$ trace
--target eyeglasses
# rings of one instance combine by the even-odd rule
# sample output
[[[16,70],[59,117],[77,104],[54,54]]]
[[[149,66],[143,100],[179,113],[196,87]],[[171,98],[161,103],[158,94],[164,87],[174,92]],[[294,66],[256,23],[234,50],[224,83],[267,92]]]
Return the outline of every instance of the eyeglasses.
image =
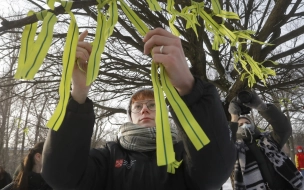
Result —
[[[138,113],[142,110],[144,103],[150,111],[155,111],[156,109],[155,105],[155,101],[153,100],[149,100],[145,102],[134,102],[131,107],[131,112],[134,113]]]

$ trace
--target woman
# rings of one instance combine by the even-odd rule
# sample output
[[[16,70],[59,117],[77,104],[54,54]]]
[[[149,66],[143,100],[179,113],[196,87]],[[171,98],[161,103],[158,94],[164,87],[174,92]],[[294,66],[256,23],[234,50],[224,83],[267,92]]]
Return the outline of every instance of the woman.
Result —
[[[10,182],[11,184],[12,179],[9,173],[6,172],[2,166],[0,166],[0,188],[2,188],[9,184]]]
[[[40,173],[41,173],[42,163],[42,153],[44,142],[39,142],[32,148],[24,159],[17,176],[10,185],[9,185],[2,189],[3,190],[52,190],[52,188],[45,182]]]

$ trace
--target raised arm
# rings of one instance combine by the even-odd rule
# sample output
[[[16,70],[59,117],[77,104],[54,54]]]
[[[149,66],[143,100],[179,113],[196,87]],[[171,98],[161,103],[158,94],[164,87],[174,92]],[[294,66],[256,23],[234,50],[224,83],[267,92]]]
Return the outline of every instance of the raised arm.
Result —
[[[197,78],[196,79],[195,84],[190,94],[182,97],[182,98],[187,105],[195,119],[200,125],[210,140],[210,143],[203,147],[201,150],[197,151],[189,139],[184,133],[183,137],[184,145],[187,151],[187,158],[184,160],[187,164],[187,170],[190,171],[190,178],[202,189],[220,189],[222,184],[224,184],[229,177],[232,171],[236,158],[236,152],[231,130],[229,126],[216,88],[211,83],[204,82]],[[171,111],[176,123],[179,123],[173,111]]]
[[[72,79],[72,88],[71,95],[75,101],[81,104],[85,103],[88,93],[90,89],[90,86],[86,86],[86,78],[87,64],[92,49],[92,45],[89,43],[84,41],[85,37],[89,34],[87,30],[80,34],[78,43],[76,51],[76,61],[73,72]]]
[[[153,59],[156,63],[160,63],[164,66],[170,80],[173,86],[174,86],[181,96],[185,95],[190,93],[193,87],[194,83],[194,78],[191,73],[188,67],[186,60],[181,43],[180,39],[167,31],[160,28],[149,31],[143,40],[145,42],[144,51],[145,54],[152,54]]]
[[[227,121],[217,90],[212,84],[201,81],[199,78],[194,78],[189,70],[183,50],[180,39],[172,34],[160,28],[150,31],[144,39],[145,44],[145,48],[144,52],[147,54],[152,53],[154,61],[163,64],[172,84],[176,89],[189,108],[194,117],[203,129],[206,134],[210,139],[210,143],[198,151],[195,148],[186,136],[184,140],[189,159],[184,161],[191,178],[200,189],[220,189],[222,184],[227,180],[231,173],[236,156],[234,144],[231,138],[231,132],[229,129]],[[175,115],[173,111],[172,114],[175,119]],[[176,118],[176,123],[179,123]]]
[[[274,140],[278,143],[279,147],[277,148],[281,149],[287,141],[290,136],[292,132],[291,124],[287,117],[274,105],[272,104],[267,104],[267,109],[265,110],[259,111],[259,112],[267,121],[272,126],[273,130],[271,133],[272,136]]]
[[[89,157],[91,137],[93,130],[95,118],[92,101],[87,98],[90,86],[86,86],[86,77],[87,63],[92,47],[88,42],[84,42],[84,38],[87,36],[88,32],[86,31],[80,35],[76,53],[79,65],[75,63],[72,79],[72,86],[71,97],[68,104],[66,114],[61,126],[58,131],[49,130],[43,151],[43,162],[42,175],[48,184],[55,189],[75,189],[83,186],[87,187],[83,189],[94,189],[94,182],[99,181],[105,181],[105,175],[101,175],[106,169],[106,161],[103,162],[104,157],[101,153],[97,154],[93,152]],[[100,160],[99,164],[95,164],[94,161],[97,156]]]
[[[244,104],[244,105],[253,109],[256,109],[262,117],[266,119],[268,123],[272,126],[273,130],[271,134],[274,140],[278,143],[279,147],[277,148],[281,149],[288,139],[290,137],[292,130],[290,122],[288,119],[275,105],[271,104],[265,104],[256,93],[255,91],[252,91],[252,99],[250,103]]]

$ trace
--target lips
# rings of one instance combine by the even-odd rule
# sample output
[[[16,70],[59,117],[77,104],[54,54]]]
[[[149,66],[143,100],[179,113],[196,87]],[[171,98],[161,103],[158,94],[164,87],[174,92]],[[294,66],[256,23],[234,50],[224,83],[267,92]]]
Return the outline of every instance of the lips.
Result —
[[[146,117],[141,119],[140,120],[140,121],[147,120],[151,120],[151,118]]]

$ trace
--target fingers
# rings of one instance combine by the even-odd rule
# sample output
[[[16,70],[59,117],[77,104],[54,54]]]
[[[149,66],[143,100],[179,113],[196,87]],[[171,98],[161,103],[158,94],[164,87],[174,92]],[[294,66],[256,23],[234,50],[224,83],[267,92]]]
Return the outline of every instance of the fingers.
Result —
[[[169,38],[173,38],[177,37],[175,36],[169,32],[161,28],[157,28],[153,30],[150,30],[146,35],[143,40],[143,42],[147,42],[152,36],[156,35],[165,36]]]
[[[81,62],[87,62],[89,59],[90,54],[92,50],[92,45],[90,43],[86,42],[84,42],[84,40],[88,34],[88,30],[86,30],[82,32],[79,36],[76,52],[76,58],[81,60]]]
[[[88,34],[88,30],[86,30],[82,32],[79,36],[78,42],[79,41],[84,41],[85,38]]]
[[[92,50],[92,45],[90,43],[86,42],[78,42],[77,48],[78,47],[85,50],[90,54]]]
[[[161,54],[165,55],[170,53],[168,52],[172,52],[174,48],[173,46],[167,46],[164,45],[160,46],[156,46],[152,47],[151,54],[153,55],[157,54]]]
[[[194,84],[194,78],[191,73],[188,67],[187,61],[184,54],[180,38],[161,28],[157,28],[148,32],[143,41],[145,43],[144,48],[144,54],[148,54],[152,53],[152,58],[155,63],[160,63],[163,65],[172,84],[174,86],[181,96],[190,93]]]
[[[163,29],[159,28],[149,31],[143,40],[145,42],[144,49],[144,54],[150,54],[150,52],[159,54],[161,46],[164,46],[163,50],[166,49],[168,50],[167,46],[174,46],[181,47],[181,44],[180,39],[167,31]],[[166,51],[167,54],[171,53],[169,52],[171,51]]]
[[[76,53],[76,58],[79,59],[86,61],[88,60],[90,55],[88,51],[82,48],[78,47],[77,46]]]

